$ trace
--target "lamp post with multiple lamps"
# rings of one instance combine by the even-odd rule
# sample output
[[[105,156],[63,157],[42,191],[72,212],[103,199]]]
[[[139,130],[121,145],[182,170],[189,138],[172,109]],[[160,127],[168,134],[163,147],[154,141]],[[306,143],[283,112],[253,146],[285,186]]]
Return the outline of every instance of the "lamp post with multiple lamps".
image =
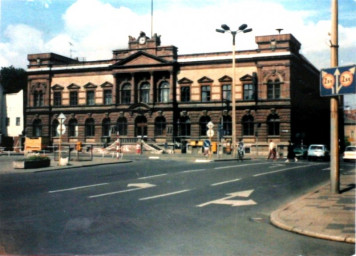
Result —
[[[236,155],[236,108],[235,89],[235,60],[236,62],[235,53],[235,38],[237,34],[241,32],[246,33],[251,32],[253,28],[246,28],[249,27],[245,24],[240,25],[238,29],[234,31],[230,30],[229,26],[225,24],[221,25],[221,29],[216,29],[216,32],[222,33],[229,32],[232,36],[232,85],[231,89],[232,93],[231,92],[232,110],[232,141],[233,157],[237,156]]]

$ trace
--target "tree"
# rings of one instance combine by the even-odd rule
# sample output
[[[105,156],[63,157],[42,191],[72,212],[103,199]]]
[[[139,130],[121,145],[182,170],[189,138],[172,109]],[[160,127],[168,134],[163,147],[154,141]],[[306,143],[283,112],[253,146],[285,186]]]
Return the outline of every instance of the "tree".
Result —
[[[12,66],[8,67],[2,67],[0,73],[0,82],[2,85],[4,89],[5,93],[15,93],[21,90],[26,88],[27,82],[27,75],[25,70],[21,68],[15,68]]]

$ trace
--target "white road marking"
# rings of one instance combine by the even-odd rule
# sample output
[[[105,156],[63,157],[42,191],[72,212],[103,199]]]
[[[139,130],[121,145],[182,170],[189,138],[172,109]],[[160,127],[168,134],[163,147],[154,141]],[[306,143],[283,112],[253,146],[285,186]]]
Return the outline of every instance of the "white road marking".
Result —
[[[242,191],[226,194],[229,196],[223,198],[211,201],[196,206],[199,207],[203,207],[212,204],[220,204],[224,205],[239,206],[254,205],[258,204],[256,202],[250,199],[248,200],[231,200],[231,198],[238,197],[248,197],[252,194],[254,190],[245,190],[247,191]]]
[[[76,187],[64,189],[50,191],[47,193],[55,193],[69,191],[77,190],[82,189],[94,187],[107,185],[110,183],[99,183],[101,184],[97,184],[82,186]]]
[[[139,180],[148,179],[159,177],[161,177],[166,175],[168,174],[160,174],[156,175],[149,176],[138,178]]]
[[[308,164],[310,165],[305,165],[294,167],[282,169],[274,171],[261,173],[253,175],[255,177],[259,176],[272,174],[276,173],[290,170],[295,169],[306,167],[309,167],[313,165]]]
[[[235,182],[241,180],[239,179],[235,179],[233,180],[229,180],[225,181],[212,184],[210,185],[212,186],[216,186],[225,184]]]
[[[183,173],[188,173],[197,172],[204,171],[207,169],[194,169],[196,170],[191,170],[183,171]]]
[[[189,189],[187,190],[183,190],[169,193],[165,194],[158,195],[149,197],[142,198],[138,199],[142,201],[144,200],[147,200],[159,198],[169,196],[178,194],[183,193],[190,191]]]
[[[128,187],[136,187],[134,188],[125,190],[109,192],[110,193],[106,193],[95,195],[90,196],[87,198],[93,199],[91,198],[96,198],[101,197],[108,196],[116,194],[131,192],[133,191],[140,190],[148,188],[154,187],[157,185],[146,183],[137,183],[135,184],[128,184]]]
[[[247,164],[234,165],[228,166],[216,167],[213,169],[226,169],[236,167],[241,167],[248,166],[257,165],[266,164],[264,161],[263,163],[259,163]]]

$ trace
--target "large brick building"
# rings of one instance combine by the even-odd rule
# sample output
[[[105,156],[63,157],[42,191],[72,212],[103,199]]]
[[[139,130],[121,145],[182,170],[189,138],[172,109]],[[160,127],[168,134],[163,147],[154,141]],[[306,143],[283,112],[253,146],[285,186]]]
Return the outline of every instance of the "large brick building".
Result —
[[[117,130],[123,143],[134,143],[136,139],[142,137],[151,142],[172,144],[174,142],[181,146],[183,154],[188,149],[189,154],[206,137],[207,125],[210,120],[215,124],[213,141],[218,141],[219,136],[225,141],[231,141],[232,127],[231,116],[232,52],[219,52],[178,55],[178,49],[174,46],[161,46],[160,36],[155,35],[150,39],[142,32],[138,38],[129,37],[128,49],[113,50],[112,60],[81,61],[51,53],[29,54],[27,102],[26,111],[26,136],[31,137],[41,136],[55,145],[58,138],[58,115],[62,112],[65,116],[66,131],[63,136],[63,143],[74,144],[78,141],[85,143],[98,145],[115,140]],[[236,104],[236,136],[245,140],[249,153],[266,151],[268,142],[271,138],[282,148],[291,140],[297,143],[329,143],[329,110],[327,101],[319,97],[319,71],[299,52],[301,44],[290,33],[255,37],[258,49],[236,52],[235,92]]]

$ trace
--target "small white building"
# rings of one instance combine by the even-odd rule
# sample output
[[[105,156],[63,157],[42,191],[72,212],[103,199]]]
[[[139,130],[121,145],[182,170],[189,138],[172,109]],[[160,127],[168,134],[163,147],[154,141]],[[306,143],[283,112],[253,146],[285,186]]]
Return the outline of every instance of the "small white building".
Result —
[[[21,138],[24,127],[24,104],[23,89],[16,93],[5,93],[3,88],[4,87],[0,86],[0,143],[1,147],[13,148],[13,150],[19,149],[21,146]]]
[[[6,124],[5,107],[5,99],[3,86],[0,83],[0,148],[2,144],[2,140],[3,136],[6,132]]]

